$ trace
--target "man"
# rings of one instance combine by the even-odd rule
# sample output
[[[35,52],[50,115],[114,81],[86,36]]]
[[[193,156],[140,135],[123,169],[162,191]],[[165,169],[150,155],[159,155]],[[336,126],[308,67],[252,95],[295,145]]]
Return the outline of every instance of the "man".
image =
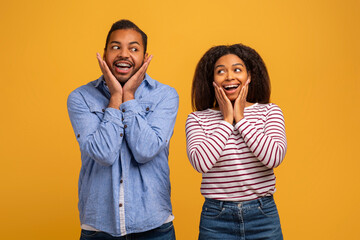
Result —
[[[107,36],[103,59],[97,53],[97,58],[103,75],[98,79],[76,89],[69,95],[67,104],[70,118],[80,148],[82,164],[79,179],[79,207],[81,226],[82,230],[80,239],[144,239],[163,240],[176,239],[172,222],[173,218],[170,197],[170,188],[168,158],[169,148],[169,141],[172,135],[178,108],[178,96],[175,90],[150,78],[146,71],[152,57],[146,53],[147,43],[147,35],[133,23],[127,20],[121,20],[113,24]]]

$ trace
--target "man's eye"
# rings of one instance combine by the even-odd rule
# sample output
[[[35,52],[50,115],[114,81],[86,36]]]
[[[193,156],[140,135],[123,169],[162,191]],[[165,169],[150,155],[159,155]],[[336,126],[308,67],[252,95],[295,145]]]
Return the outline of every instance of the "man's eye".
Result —
[[[131,51],[135,52],[139,50],[138,49],[134,47],[135,48],[131,48]]]
[[[112,46],[112,49],[120,49],[119,46]]]

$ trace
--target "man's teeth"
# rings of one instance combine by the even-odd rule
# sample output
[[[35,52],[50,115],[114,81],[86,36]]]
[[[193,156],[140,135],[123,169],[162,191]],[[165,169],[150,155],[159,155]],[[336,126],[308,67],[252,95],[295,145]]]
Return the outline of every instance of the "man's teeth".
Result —
[[[223,89],[227,89],[236,88],[240,85],[228,85],[223,87],[225,88]]]
[[[132,66],[130,64],[124,63],[117,63],[116,66],[121,68],[124,67],[129,68]]]

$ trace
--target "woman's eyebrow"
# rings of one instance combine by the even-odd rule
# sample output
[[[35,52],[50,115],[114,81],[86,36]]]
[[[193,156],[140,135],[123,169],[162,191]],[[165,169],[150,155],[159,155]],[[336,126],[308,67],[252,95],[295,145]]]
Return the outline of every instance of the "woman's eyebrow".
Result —
[[[215,69],[221,67],[226,67],[223,65],[219,65],[215,66]]]

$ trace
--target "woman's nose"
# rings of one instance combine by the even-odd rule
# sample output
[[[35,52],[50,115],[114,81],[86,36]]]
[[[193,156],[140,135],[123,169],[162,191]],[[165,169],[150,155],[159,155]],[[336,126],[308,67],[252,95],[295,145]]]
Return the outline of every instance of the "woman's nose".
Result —
[[[230,71],[228,71],[227,74],[227,80],[233,80],[235,78],[234,74]]]

